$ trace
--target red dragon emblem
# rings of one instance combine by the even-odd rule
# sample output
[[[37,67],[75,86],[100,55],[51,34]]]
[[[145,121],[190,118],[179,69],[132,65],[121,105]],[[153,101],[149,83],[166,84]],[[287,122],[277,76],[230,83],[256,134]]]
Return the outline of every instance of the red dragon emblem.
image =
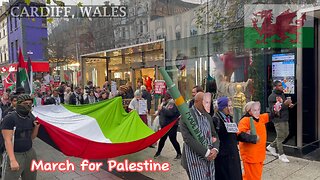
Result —
[[[300,33],[297,31],[303,26],[306,19],[306,13],[303,13],[301,17],[299,19],[295,20],[295,24],[293,24],[293,21],[296,16],[296,11],[292,12],[288,9],[280,14],[280,15],[276,17],[276,21],[277,22],[273,23],[273,14],[271,9],[267,10],[263,10],[259,12],[252,14],[255,16],[252,20],[253,28],[259,33],[260,37],[264,36],[262,40],[258,40],[256,41],[257,45],[262,43],[267,44],[266,39],[276,35],[279,37],[271,42],[280,43],[284,42],[287,38],[291,38],[287,35],[289,34],[296,34],[296,39],[290,39],[291,44],[292,43],[298,43]],[[262,25],[260,28],[257,26],[258,18],[259,17],[263,20]]]

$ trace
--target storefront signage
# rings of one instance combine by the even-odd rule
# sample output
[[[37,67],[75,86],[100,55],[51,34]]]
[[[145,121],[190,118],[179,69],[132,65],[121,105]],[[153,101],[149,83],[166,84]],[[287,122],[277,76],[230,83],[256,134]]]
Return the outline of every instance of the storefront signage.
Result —
[[[163,95],[166,93],[166,84],[164,80],[155,80],[154,85],[154,94],[158,94]]]

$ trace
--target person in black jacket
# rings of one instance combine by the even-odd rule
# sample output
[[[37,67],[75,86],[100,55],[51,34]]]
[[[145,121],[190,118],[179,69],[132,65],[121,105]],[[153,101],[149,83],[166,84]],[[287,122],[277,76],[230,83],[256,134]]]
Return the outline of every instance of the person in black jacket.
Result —
[[[14,111],[16,107],[17,103],[17,96],[15,95],[13,95],[10,97],[11,105],[6,111],[2,112],[2,118],[3,118],[8,114]]]
[[[175,120],[179,118],[180,114],[177,107],[176,106],[174,101],[171,97],[167,92],[164,99],[165,101],[162,107],[160,104],[158,108],[159,114],[159,120],[161,128],[162,128],[168,125]],[[154,158],[156,158],[160,155],[163,148],[165,144],[165,142],[168,136],[177,153],[175,160],[180,159],[181,157],[181,151],[180,146],[177,140],[177,135],[178,123],[176,123],[169,131],[168,133],[167,133],[160,139],[158,149],[155,155],[154,154]]]
[[[218,99],[218,112],[215,113],[213,117],[214,124],[216,124],[217,131],[220,141],[220,147],[219,152],[220,152],[215,160],[215,178],[221,180],[242,180],[242,176],[240,159],[239,152],[237,145],[238,145],[237,136],[236,132],[226,128],[231,123],[237,126],[233,121],[232,116],[230,116],[230,112],[227,104],[231,105],[230,100],[226,97],[222,97]]]
[[[141,88],[142,94],[142,98],[146,100],[147,100],[147,105],[148,113],[150,113],[151,107],[152,96],[151,95],[146,89],[146,86],[142,85]]]
[[[80,87],[76,87],[75,90],[70,97],[69,104],[74,105],[79,105],[84,104],[84,101],[83,96],[81,92],[81,88]]]
[[[194,101],[194,99],[196,94],[199,92],[204,92],[202,87],[198,86],[194,86],[192,90],[192,98],[189,102],[189,108],[191,108],[194,104],[195,99]]]
[[[292,99],[286,99],[283,92],[283,87],[281,82],[279,81],[275,81],[274,84],[274,89],[272,93],[268,98],[268,102],[271,114],[270,118],[271,120],[274,124],[276,132],[277,135],[275,140],[268,147],[267,145],[267,150],[271,152],[272,155],[277,156],[278,156],[281,161],[284,162],[288,163],[289,161],[284,153],[283,148],[283,142],[289,134],[289,108],[292,108],[294,105],[291,100]]]

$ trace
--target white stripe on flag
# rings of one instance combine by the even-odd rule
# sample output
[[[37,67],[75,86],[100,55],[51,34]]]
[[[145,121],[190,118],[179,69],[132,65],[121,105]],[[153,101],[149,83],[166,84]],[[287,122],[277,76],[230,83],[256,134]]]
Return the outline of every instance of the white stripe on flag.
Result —
[[[65,108],[61,105],[49,105],[45,106],[38,106],[33,109],[33,113],[35,117],[39,117],[42,120],[47,122],[54,126],[58,127],[64,130],[72,133],[95,142],[111,143],[111,141],[105,137],[98,124],[97,120],[93,118],[86,115],[77,114],[70,111]]]

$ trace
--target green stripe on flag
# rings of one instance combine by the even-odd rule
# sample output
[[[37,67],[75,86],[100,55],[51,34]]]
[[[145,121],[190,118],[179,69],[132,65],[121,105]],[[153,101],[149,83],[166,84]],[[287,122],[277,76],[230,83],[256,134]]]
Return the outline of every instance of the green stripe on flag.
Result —
[[[245,48],[297,48],[313,48],[314,46],[314,28],[312,27],[304,27],[299,31],[302,35],[302,44],[299,40],[298,42],[300,43],[294,43],[290,41],[296,39],[296,34],[290,34],[286,33],[286,34],[289,38],[286,39],[282,42],[274,42],[274,40],[280,40],[279,36],[275,35],[266,39],[266,44],[262,43],[263,37],[264,35],[260,36],[258,32],[252,27],[245,27],[244,34],[245,32],[245,41],[244,39],[245,44]]]
[[[70,105],[64,105],[65,108],[72,112],[80,114],[89,116],[96,119],[105,137],[109,139],[114,143],[130,142],[145,138],[154,133],[149,127],[145,125],[143,121],[140,118],[136,111],[128,113],[123,109],[122,100],[120,97],[109,100],[100,102],[94,104],[90,104],[78,106]]]

